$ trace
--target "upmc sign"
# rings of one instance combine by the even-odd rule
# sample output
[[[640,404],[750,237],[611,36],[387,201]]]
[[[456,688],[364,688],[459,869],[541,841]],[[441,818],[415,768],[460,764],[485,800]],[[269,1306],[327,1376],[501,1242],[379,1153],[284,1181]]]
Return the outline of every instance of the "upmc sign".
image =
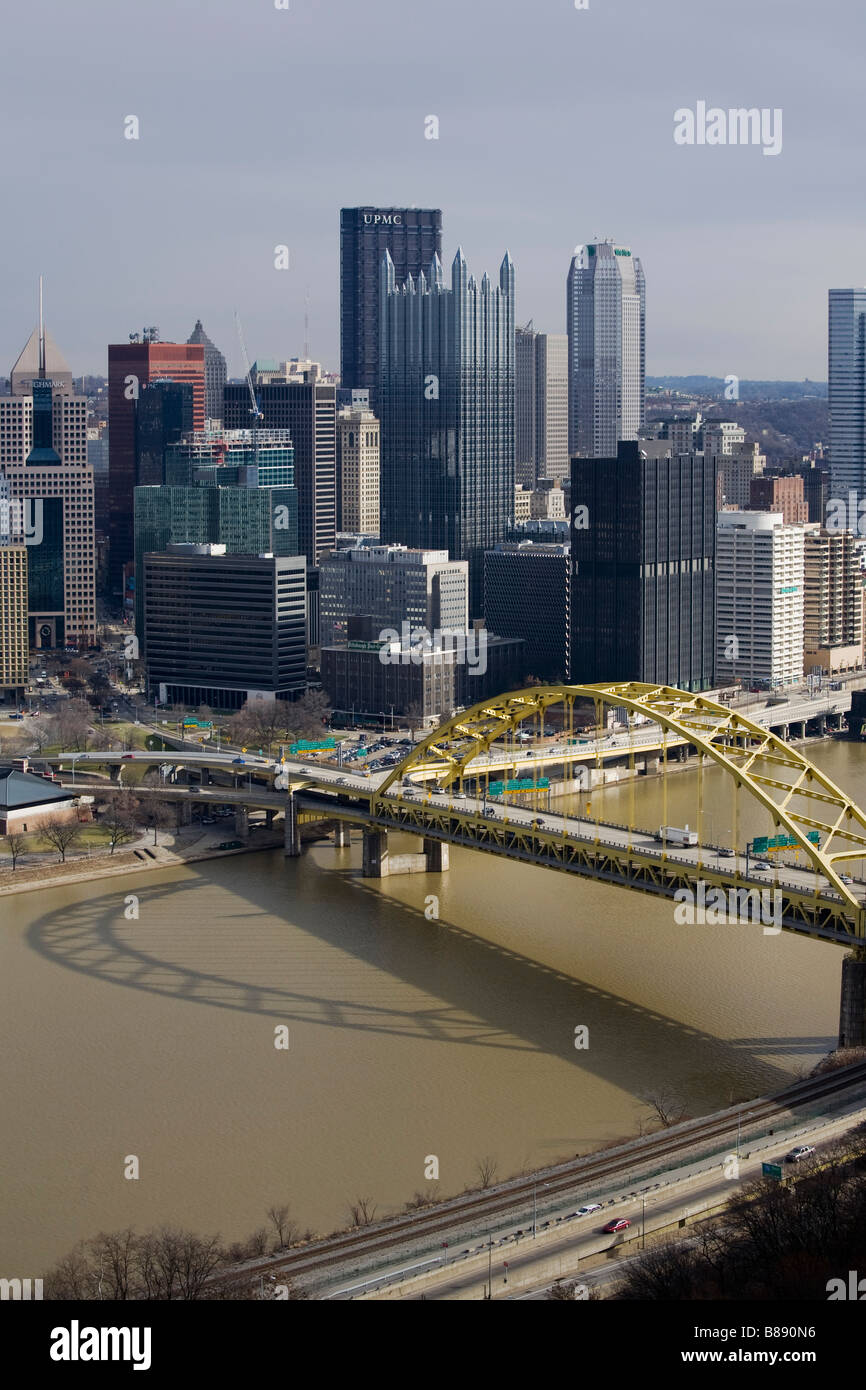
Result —
[[[364,225],[389,225],[398,226],[402,225],[402,214],[397,213],[389,214],[363,214]]]

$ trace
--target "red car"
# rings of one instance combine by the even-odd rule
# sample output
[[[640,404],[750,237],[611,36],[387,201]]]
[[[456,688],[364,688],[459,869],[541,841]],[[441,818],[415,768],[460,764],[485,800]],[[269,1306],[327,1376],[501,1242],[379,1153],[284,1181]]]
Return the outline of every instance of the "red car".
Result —
[[[631,1224],[630,1220],[622,1218],[617,1219],[615,1218],[608,1222],[603,1228],[604,1233],[615,1233],[629,1228]]]

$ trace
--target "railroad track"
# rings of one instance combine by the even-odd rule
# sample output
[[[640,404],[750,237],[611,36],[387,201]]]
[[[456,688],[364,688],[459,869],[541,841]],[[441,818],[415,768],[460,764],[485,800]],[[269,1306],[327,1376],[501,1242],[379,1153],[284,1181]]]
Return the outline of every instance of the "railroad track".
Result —
[[[488,1226],[512,1210],[523,1216],[533,1195],[536,1179],[522,1176],[494,1189],[448,1200],[420,1214],[405,1214],[319,1242],[314,1246],[250,1263],[241,1270],[222,1270],[214,1276],[214,1283],[243,1276],[284,1275],[293,1278],[378,1254],[394,1247],[412,1245],[468,1225]],[[593,1187],[620,1174],[625,1178],[636,1166],[645,1167],[683,1155],[685,1151],[731,1134],[732,1114],[739,1113],[741,1129],[771,1119],[795,1108],[866,1084],[866,1061],[817,1077],[800,1081],[771,1097],[759,1099],[722,1114],[660,1132],[657,1136],[598,1156],[575,1160],[544,1171],[545,1204],[556,1194],[576,1193],[578,1187],[590,1196]]]

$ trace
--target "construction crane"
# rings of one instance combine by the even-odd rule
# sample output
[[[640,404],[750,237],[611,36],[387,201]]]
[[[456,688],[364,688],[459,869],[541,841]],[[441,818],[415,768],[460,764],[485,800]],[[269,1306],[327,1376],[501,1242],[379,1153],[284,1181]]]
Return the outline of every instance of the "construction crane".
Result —
[[[254,451],[254,459],[257,466],[259,460],[258,437],[259,421],[263,419],[263,414],[259,401],[256,396],[253,384],[250,364],[246,348],[239,312],[235,310],[235,318],[242,359],[251,402],[250,413],[252,417],[252,439]]]

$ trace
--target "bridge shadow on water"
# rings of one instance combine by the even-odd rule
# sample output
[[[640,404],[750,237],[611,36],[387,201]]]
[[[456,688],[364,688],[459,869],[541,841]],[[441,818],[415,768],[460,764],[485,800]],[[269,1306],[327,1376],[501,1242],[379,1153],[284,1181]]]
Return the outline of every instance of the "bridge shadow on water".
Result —
[[[775,1064],[767,1056],[814,1055],[835,1046],[835,1038],[748,1037],[723,1040],[445,921],[427,921],[424,912],[389,895],[345,861],[321,867],[310,860],[285,861],[278,852],[245,857],[245,874],[234,883],[230,858],[187,867],[177,880],[134,875],[120,889],[95,881],[87,898],[38,917],[27,932],[28,945],[49,961],[113,985],[198,1005],[265,1016],[297,1028],[319,1026],[467,1047],[547,1054],[638,1096],[671,1086],[701,1111],[779,1088],[791,1081],[791,1070]],[[223,912],[203,914],[198,895],[210,888],[219,893]],[[131,889],[140,899],[140,920],[124,919],[124,901]],[[590,1048],[576,1050],[573,1033],[577,1024],[589,1027]],[[393,998],[395,979],[402,995],[413,989],[426,998],[417,1003]],[[250,950],[239,969],[238,932],[248,933]],[[359,900],[359,912],[346,916],[347,887]],[[288,937],[279,918],[281,899],[292,917]],[[334,990],[321,991],[321,977],[334,969]],[[346,955],[375,973],[343,968]],[[303,980],[316,978],[320,987],[305,989]]]

